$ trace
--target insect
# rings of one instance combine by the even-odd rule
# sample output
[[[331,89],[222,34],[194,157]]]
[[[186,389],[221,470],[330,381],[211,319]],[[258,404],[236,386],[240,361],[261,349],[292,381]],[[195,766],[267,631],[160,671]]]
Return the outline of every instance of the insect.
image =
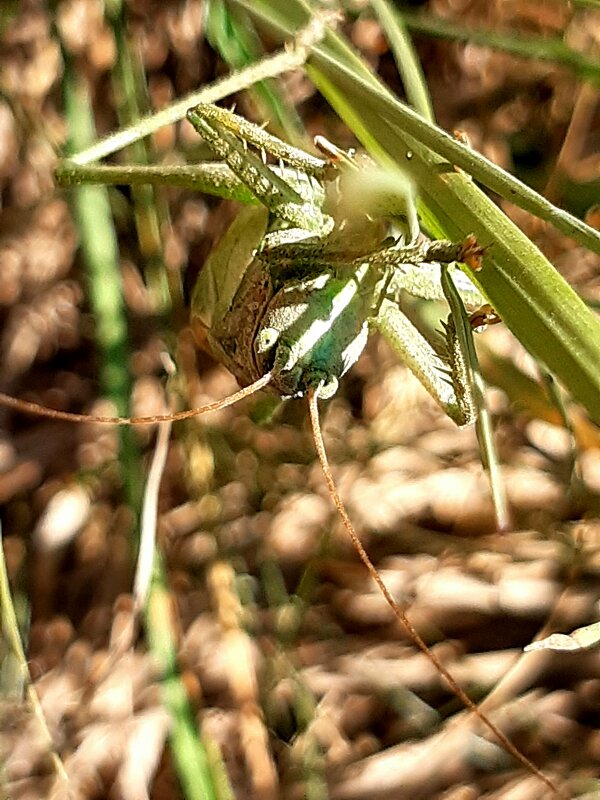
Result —
[[[478,253],[476,244],[437,243],[400,245],[395,241],[387,246],[363,229],[361,247],[346,243],[345,226],[324,210],[325,193],[324,176],[335,169],[335,161],[315,162],[299,151],[289,151],[278,139],[246,129],[243,119],[212,106],[200,106],[188,113],[188,118],[222,160],[245,181],[266,209],[252,209],[238,217],[200,275],[192,302],[192,316],[205,322],[212,347],[243,386],[271,371],[273,388],[283,397],[300,396],[314,389],[324,398],[334,395],[338,382],[363,351],[370,323],[385,331],[403,356],[418,345],[404,343],[405,322],[399,320],[397,297],[405,286],[418,294],[417,280],[410,281],[423,262],[462,260]],[[427,350],[423,339],[423,359],[417,370],[447,412],[460,423],[471,421],[473,413],[465,399],[464,378],[451,371],[451,382],[444,376],[436,380],[441,365],[433,349]],[[277,172],[262,163],[259,157],[246,149],[250,143],[288,163]],[[435,294],[435,284],[424,281],[423,295]],[[448,399],[440,385],[452,384],[456,394]],[[243,132],[244,140],[233,138],[231,130]],[[381,240],[380,225],[376,221],[371,226]],[[208,291],[217,281],[224,281],[218,290]]]
[[[249,391],[269,386],[282,397],[308,396],[316,446],[332,497],[357,550],[398,618],[469,707],[474,707],[437,658],[431,654],[375,570],[357,536],[335,486],[327,461],[319,425],[317,400],[334,396],[340,379],[359,358],[371,327],[382,332],[442,407],[459,425],[472,421],[476,413],[464,356],[455,329],[461,324],[454,314],[445,326],[445,348],[436,350],[399,309],[400,294],[405,291],[420,297],[443,299],[447,266],[456,261],[481,259],[482,252],[472,238],[460,243],[416,239],[409,196],[400,196],[401,216],[408,210],[408,242],[396,234],[398,219],[368,214],[357,220],[348,220],[342,200],[356,178],[368,183],[371,166],[323,141],[324,158],[293,148],[231,112],[204,103],[188,111],[188,118],[217,157],[215,191],[235,195],[246,192],[254,202],[240,212],[208,259],[193,291],[191,319],[206,336],[215,355]],[[114,168],[81,168],[68,161],[58,169],[59,180],[66,185],[91,180],[127,183],[132,173]],[[483,298],[467,279],[457,279],[472,308],[478,308]],[[166,417],[130,418],[119,422],[152,422]],[[518,753],[493,725],[492,729],[513,754]],[[212,407],[220,407],[247,393],[243,391]],[[473,312],[477,327],[483,323],[484,315]],[[174,419],[194,415],[193,411],[174,415]]]
[[[466,380],[455,360],[447,375],[445,362],[399,311],[398,299],[402,290],[426,299],[444,299],[440,278],[440,263],[480,258],[482,252],[471,238],[457,245],[449,242],[418,242],[414,239],[407,244],[386,236],[381,220],[369,221],[358,232],[326,211],[326,183],[339,178],[343,167],[359,172],[351,157],[327,143],[333,158],[321,159],[290,146],[229,111],[205,104],[188,111],[188,118],[222,162],[214,188],[203,182],[202,189],[236,197],[244,187],[261,207],[250,206],[236,217],[219,247],[214,249],[199,277],[192,297],[192,317],[206,329],[212,348],[243,386],[254,382],[272,370],[272,387],[283,397],[300,396],[318,387],[322,399],[334,395],[338,379],[355,363],[365,345],[369,324],[382,331],[437,401],[459,425],[472,421],[475,415]],[[132,168],[81,167],[68,161],[56,173],[63,186],[95,181],[113,183],[132,181]],[[483,304],[483,296],[465,276],[459,276],[463,294],[474,309]],[[169,181],[173,175],[167,169],[144,173],[147,181]],[[198,176],[189,172],[188,188],[198,187]],[[266,153],[279,160],[278,168],[266,165]],[[449,333],[449,359],[455,349]],[[250,144],[259,149],[261,156],[247,148]],[[344,188],[334,190],[343,196]]]

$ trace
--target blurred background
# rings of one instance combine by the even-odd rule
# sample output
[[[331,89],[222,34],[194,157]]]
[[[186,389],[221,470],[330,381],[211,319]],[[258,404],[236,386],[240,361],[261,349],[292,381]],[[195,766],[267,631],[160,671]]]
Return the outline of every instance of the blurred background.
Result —
[[[150,606],[138,632],[131,632],[132,584],[137,554],[140,505],[156,434],[152,429],[124,430],[38,418],[0,409],[0,497],[4,553],[14,606],[46,729],[25,694],[26,679],[6,637],[0,653],[2,779],[11,798],[65,796],[56,781],[57,755],[66,770],[71,798],[401,798],[541,798],[550,790],[520,766],[470,717],[396,621],[347,540],[316,462],[305,400],[292,400],[275,408],[266,394],[174,427],[158,498],[158,543],[161,556]],[[600,664],[597,652],[520,654],[527,642],[555,630],[567,632],[598,619],[600,438],[582,411],[572,408],[573,433],[566,430],[529,356],[500,324],[478,338],[513,526],[499,534],[473,428],[457,429],[377,336],[323,411],[324,436],[340,492],[362,540],[391,592],[450,671],[531,760],[575,797],[595,797],[600,749]],[[52,173],[67,142],[91,141],[228,73],[215,20],[207,27],[207,3],[197,0],[74,1],[53,2],[3,2],[0,16],[0,390],[53,408],[99,414],[144,414],[161,413],[165,383],[162,352],[170,352],[178,370],[173,392],[189,407],[217,400],[237,390],[234,378],[194,341],[188,326],[188,296],[203,262],[237,211],[236,205],[179,189],[111,189],[108,195],[115,239],[103,235],[106,206],[80,207],[81,191],[56,188]],[[465,133],[472,146],[556,203],[598,226],[600,108],[596,84],[582,80],[570,64],[517,56],[491,39],[560,39],[576,52],[599,59],[600,15],[594,3],[431,0],[399,7],[414,40],[440,126]],[[503,206],[591,305],[600,301],[599,258],[522,211]],[[357,143],[300,70],[284,75],[278,88],[308,135],[323,134],[343,148]],[[384,32],[366,2],[347,2],[340,30],[400,97],[404,92]],[[176,163],[207,158],[207,151],[187,122],[164,126],[129,158]],[[260,96],[235,95],[237,111],[259,123],[266,119]],[[259,30],[255,39],[271,51],[277,42]],[[181,751],[182,729],[194,741]]]

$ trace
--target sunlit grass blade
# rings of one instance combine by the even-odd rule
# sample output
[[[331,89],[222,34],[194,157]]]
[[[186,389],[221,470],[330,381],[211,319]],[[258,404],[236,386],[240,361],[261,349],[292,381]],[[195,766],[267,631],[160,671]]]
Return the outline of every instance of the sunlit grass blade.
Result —
[[[487,471],[496,520],[496,526],[499,531],[506,531],[510,529],[511,523],[504,485],[493,437],[492,419],[485,400],[485,387],[475,347],[472,328],[461,297],[447,268],[442,267],[441,278],[442,288],[450,309],[451,320],[454,327],[457,345],[466,369],[466,379],[470,386],[471,394],[477,413],[475,424],[483,465]]]
[[[434,113],[430,97],[421,66],[402,17],[398,10],[392,6],[388,0],[371,0],[370,4],[380,23],[382,29],[390,44],[399,73],[402,79],[408,102],[423,117],[433,123],[434,119]]]
[[[504,531],[510,529],[510,520],[505,491],[494,441],[492,420],[485,398],[485,388],[473,339],[473,332],[461,297],[447,269],[442,267],[441,276],[442,288],[450,309],[451,321],[460,355],[460,362],[467,368],[465,377],[469,385],[471,398],[477,410],[475,423],[483,464],[487,471],[498,530]],[[408,100],[422,116],[433,122],[434,116],[431,100],[420,65],[400,14],[385,0],[371,0],[371,5],[376,14],[393,50],[397,67],[403,79]]]
[[[273,77],[302,66],[306,59],[307,52],[304,46],[293,49],[288,48],[277,52],[243,70],[216,81],[208,87],[203,87],[187,95],[158,112],[146,115],[132,124],[90,144],[73,158],[74,163],[81,165],[90,164],[122,149],[141,138],[150,135],[166,125],[171,124],[184,118],[188,110],[201,103],[214,103],[238,91],[245,89],[262,80]]]

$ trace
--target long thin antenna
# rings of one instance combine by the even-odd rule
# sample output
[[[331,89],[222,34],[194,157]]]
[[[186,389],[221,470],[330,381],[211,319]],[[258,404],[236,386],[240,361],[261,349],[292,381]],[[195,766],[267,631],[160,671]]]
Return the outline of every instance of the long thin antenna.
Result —
[[[308,391],[308,400],[311,423],[317,453],[329,491],[345,528],[361,560],[378,587],[395,616],[417,646],[426,656],[445,680],[452,691],[469,710],[473,712],[492,733],[509,753],[524,767],[547,785],[557,797],[565,797],[560,790],[524,755],[516,747],[498,727],[484,714],[459,685],[434,652],[430,650],[410,620],[394,599],[373,564],[356,532],[338,492],[333,477],[328,460],[320,426],[318,406],[318,389]]]
[[[22,400],[0,392],[0,405],[6,406],[22,413],[46,417],[53,419],[80,423],[85,422],[116,425],[147,425],[165,422],[174,422],[183,420],[222,409],[232,405],[258,391],[268,385],[271,379],[271,373],[267,373],[252,384],[221,400],[199,407],[170,414],[165,414],[143,417],[119,417],[90,415],[54,410],[33,402]]]

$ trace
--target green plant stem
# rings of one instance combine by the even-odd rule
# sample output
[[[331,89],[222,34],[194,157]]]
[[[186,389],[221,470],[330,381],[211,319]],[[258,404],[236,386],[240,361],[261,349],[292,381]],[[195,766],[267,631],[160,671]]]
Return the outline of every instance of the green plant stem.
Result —
[[[14,657],[18,667],[20,683],[25,686],[25,693],[30,706],[36,718],[58,779],[66,786],[67,778],[64,766],[56,750],[41,707],[37,693],[32,682],[27,660],[21,639],[17,618],[11,594],[4,552],[2,537],[2,527],[0,521],[0,637],[6,640],[8,647],[7,657]]]
[[[386,0],[370,0],[370,5],[375,13],[388,40],[393,53],[397,68],[401,76],[409,105],[413,107],[418,114],[433,124],[435,121],[433,108],[421,66],[410,37],[407,33],[402,14]]]
[[[507,531],[510,527],[510,518],[503,481],[494,440],[492,418],[485,400],[485,387],[473,338],[473,332],[466,313],[463,300],[447,268],[441,265],[441,284],[444,296],[449,306],[461,361],[465,366],[465,377],[469,385],[469,394],[477,411],[475,423],[482,461],[487,471],[498,531]],[[409,103],[428,121],[435,123],[434,113],[429,93],[421,67],[400,13],[386,0],[371,0],[371,4],[392,47],[397,65],[404,83]]]
[[[207,8],[206,37],[214,49],[218,51],[225,62],[234,70],[241,70],[259,61],[265,56],[262,43],[248,17],[246,12],[240,9],[232,10],[227,8],[224,0],[207,0]],[[271,120],[271,130],[282,135],[287,140],[301,145],[305,137],[304,128],[296,109],[286,100],[284,92],[274,80],[259,82],[250,88],[249,92],[256,105],[259,118],[267,118]]]
[[[415,111],[392,96],[337,34],[329,33],[324,43],[314,45],[308,71],[316,75],[315,70],[334,79],[337,89],[348,91],[349,85],[356,81],[355,89],[350,89],[347,96],[370,106],[368,116],[380,113],[390,126],[398,127],[404,135],[413,139],[415,153],[420,143],[449,162],[439,161],[436,167],[437,172],[450,171],[457,165],[479,182],[505,199],[553,225],[566,235],[576,239],[591,250],[600,254],[600,232],[563,210],[555,206],[525,184],[440,128],[426,121]],[[269,5],[269,0],[262,0],[253,5],[246,0],[230,0],[251,10],[253,16],[272,24],[283,15],[265,12],[263,8]],[[297,19],[299,25],[306,24],[301,15],[291,13],[306,7],[301,0],[290,0],[286,17]],[[289,23],[279,22],[276,27],[284,37],[294,35]]]
[[[443,292],[448,303],[459,346],[466,368],[467,378],[475,406],[478,410],[476,422],[476,430],[483,465],[487,471],[498,532],[510,530],[511,522],[504,484],[493,436],[492,418],[485,402],[485,386],[475,346],[472,328],[460,294],[447,267],[442,265],[441,280]]]
[[[106,185],[130,185],[134,186],[152,184],[173,187],[179,187],[224,198],[237,200],[246,204],[259,204],[258,200],[253,196],[249,190],[231,171],[228,166],[221,163],[211,163],[192,165],[95,165],[78,166],[71,161],[64,161],[57,167],[56,177],[61,186],[76,186],[91,182],[97,182]]]
[[[72,199],[72,207],[80,235],[80,245],[86,267],[90,301],[95,323],[95,338],[100,357],[99,379],[102,391],[113,403],[119,416],[126,415],[129,407],[130,387],[128,362],[127,325],[123,301],[118,249],[106,187],[88,185],[79,187]],[[70,147],[77,151],[89,145],[95,135],[88,90],[84,78],[77,73],[67,54],[65,54],[64,100],[70,135]],[[120,459],[129,505],[135,510],[139,509],[141,484],[139,464],[131,430],[122,427],[119,432],[120,442]]]
[[[166,277],[174,273],[165,269],[160,231],[166,229],[170,223],[167,207],[152,185],[137,185],[132,191],[134,217],[141,254],[145,264],[145,278],[156,308],[166,312],[170,308],[172,297],[181,297],[181,291],[174,281],[169,288]],[[122,126],[139,119],[147,105],[147,91],[141,59],[137,49],[131,47],[126,31],[122,0],[111,0],[106,7],[106,16],[112,28],[117,48],[117,59],[111,75],[114,93],[117,100],[117,114]],[[137,164],[148,164],[151,153],[150,141],[138,140],[130,145],[128,156]]]

